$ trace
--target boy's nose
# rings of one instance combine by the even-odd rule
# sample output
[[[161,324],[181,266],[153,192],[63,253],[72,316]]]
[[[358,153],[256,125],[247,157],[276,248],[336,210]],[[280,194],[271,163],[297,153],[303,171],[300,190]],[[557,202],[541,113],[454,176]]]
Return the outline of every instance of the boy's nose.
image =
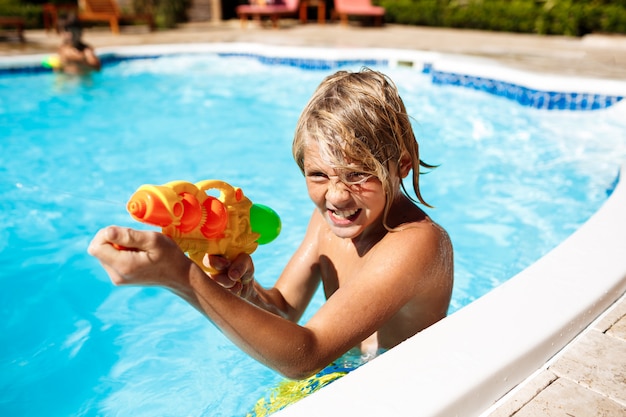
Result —
[[[342,182],[342,181],[335,177],[330,179],[326,195],[326,199],[330,202],[340,202],[348,200],[350,197],[350,192],[347,185]]]

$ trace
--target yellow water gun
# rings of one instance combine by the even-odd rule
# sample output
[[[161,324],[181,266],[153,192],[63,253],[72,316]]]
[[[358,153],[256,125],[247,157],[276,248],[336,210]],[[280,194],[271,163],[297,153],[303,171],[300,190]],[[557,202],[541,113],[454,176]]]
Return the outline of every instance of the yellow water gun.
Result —
[[[281,221],[275,211],[264,205],[254,204],[246,197],[241,189],[219,180],[205,180],[194,184],[183,181],[175,181],[160,185],[141,185],[127,203],[128,212],[136,221],[162,227],[162,233],[172,238],[185,253],[197,264],[207,272],[216,272],[204,265],[202,261],[205,254],[221,255],[231,260],[241,253],[252,254],[260,244],[269,243],[279,235],[281,228]],[[217,191],[219,195],[211,195]]]

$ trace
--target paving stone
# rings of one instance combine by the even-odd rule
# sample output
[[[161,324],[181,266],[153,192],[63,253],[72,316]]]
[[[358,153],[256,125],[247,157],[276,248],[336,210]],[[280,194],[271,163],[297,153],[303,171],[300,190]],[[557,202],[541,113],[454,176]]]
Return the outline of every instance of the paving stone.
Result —
[[[549,369],[559,377],[566,378],[587,388],[611,398],[626,406],[626,341],[602,333],[592,329],[584,336],[571,345],[563,355]]]
[[[521,387],[520,389],[511,395],[504,404],[499,407],[493,412],[488,415],[488,417],[507,417],[512,416],[539,394],[543,390],[558,378],[554,373],[546,370],[546,371],[540,373]]]
[[[531,401],[514,414],[515,417],[594,417],[624,417],[626,414],[626,407],[615,402],[606,397],[592,391],[584,388],[571,381],[564,378],[558,378]]]
[[[596,324],[595,328],[602,332],[612,331],[613,332],[617,332],[618,336],[614,334],[615,337],[619,337],[626,340],[626,334],[624,328],[626,325],[626,298],[623,298],[618,301],[600,321]]]
[[[622,317],[607,330],[606,334],[622,340],[626,343],[626,312]],[[626,306],[626,303],[623,304]]]

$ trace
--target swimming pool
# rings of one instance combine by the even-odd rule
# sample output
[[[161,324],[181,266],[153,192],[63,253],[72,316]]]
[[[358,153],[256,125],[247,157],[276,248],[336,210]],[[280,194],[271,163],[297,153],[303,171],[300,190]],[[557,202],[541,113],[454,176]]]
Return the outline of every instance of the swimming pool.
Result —
[[[155,289],[113,289],[98,266],[83,252],[95,229],[110,223],[134,225],[124,210],[124,202],[141,183],[163,183],[173,179],[221,178],[242,187],[253,201],[270,205],[281,214],[285,232],[276,242],[259,249],[255,256],[259,280],[268,285],[277,275],[301,237],[311,209],[289,147],[296,118],[316,85],[331,69],[303,69],[287,65],[267,65],[267,61],[244,56],[196,55],[153,59],[115,60],[104,72],[80,83],[49,74],[31,75],[18,74],[0,78],[0,122],[8,136],[2,141],[2,230],[3,340],[2,410],[10,414],[137,415],[221,415],[233,415],[247,411],[259,396],[280,379],[243,355],[193,311],[166,292]],[[598,112],[547,112],[468,89],[433,84],[430,76],[414,69],[389,67],[383,59],[366,62],[384,70],[396,81],[413,117],[424,159],[441,167],[424,177],[424,197],[438,208],[430,213],[451,232],[457,255],[457,274],[452,313],[491,290],[542,256],[580,226],[604,202],[626,153],[622,109],[614,107]],[[359,68],[361,61],[343,63],[348,68]]]

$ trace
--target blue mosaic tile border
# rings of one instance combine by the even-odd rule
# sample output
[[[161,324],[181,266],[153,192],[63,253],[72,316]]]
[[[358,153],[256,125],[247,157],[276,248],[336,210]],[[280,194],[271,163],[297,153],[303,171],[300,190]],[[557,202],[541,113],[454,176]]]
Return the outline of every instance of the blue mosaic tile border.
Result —
[[[31,65],[20,67],[0,68],[0,76],[13,75],[24,75],[44,73],[48,72],[52,72],[52,70],[43,66],[44,65],[38,64],[40,65]]]
[[[251,53],[216,53],[221,57],[241,57],[255,59],[264,64],[269,65],[284,65],[307,70],[330,70],[353,65],[376,66],[388,66],[388,60],[367,59],[345,60],[329,60],[323,59],[299,58],[269,57]],[[103,66],[109,66],[118,64],[125,61],[144,59],[153,59],[166,56],[186,55],[182,53],[177,54],[140,55],[134,56],[120,56],[112,54],[101,56],[101,61]],[[28,66],[15,68],[0,68],[0,75],[33,74],[52,72],[52,70],[41,65],[32,65]]]
[[[353,65],[376,66],[388,66],[388,60],[363,59],[353,60],[331,60],[323,59],[301,58],[268,57],[250,53],[217,53],[221,57],[242,57],[255,59],[264,64],[271,65],[282,65],[294,67],[307,70],[330,70]]]
[[[43,73],[49,73],[54,71],[50,68],[44,67],[42,63],[38,63],[19,67],[10,67],[6,68],[0,67],[0,76],[13,75],[33,75]],[[99,57],[103,66],[112,66],[124,61],[158,58],[165,55],[149,55],[127,56],[120,56],[112,54],[105,54]]]
[[[101,62],[103,66],[112,66],[120,63],[126,61],[138,60],[149,59],[156,59],[167,55],[163,54],[144,55],[130,56],[120,56],[112,54],[107,55],[103,55],[101,58]],[[171,56],[170,54],[166,56]]]
[[[511,83],[487,78],[435,70],[432,63],[423,63],[422,73],[429,75],[433,84],[458,86],[477,90],[516,101],[522,105],[539,109],[554,110],[569,110],[582,111],[604,109],[624,99],[622,96],[587,93],[541,91]],[[307,70],[330,70],[348,66],[360,65],[367,66],[388,66],[389,62],[385,59],[330,60],[324,59],[271,57],[250,53],[216,53],[221,57],[242,57],[255,59],[266,65],[284,65]],[[127,56],[120,56],[113,54],[108,54],[101,57],[103,66],[112,66],[125,61],[143,59],[152,59],[164,56],[172,56],[172,54],[166,54]],[[0,76],[5,75],[38,74],[53,71],[39,64],[15,68],[0,68]]]
[[[428,71],[431,75],[433,84],[459,86],[474,89],[513,100],[524,106],[550,110],[572,110],[581,111],[603,109],[611,106],[625,98],[620,96],[586,93],[542,91],[521,86],[512,83],[480,77],[433,70],[429,67]]]

